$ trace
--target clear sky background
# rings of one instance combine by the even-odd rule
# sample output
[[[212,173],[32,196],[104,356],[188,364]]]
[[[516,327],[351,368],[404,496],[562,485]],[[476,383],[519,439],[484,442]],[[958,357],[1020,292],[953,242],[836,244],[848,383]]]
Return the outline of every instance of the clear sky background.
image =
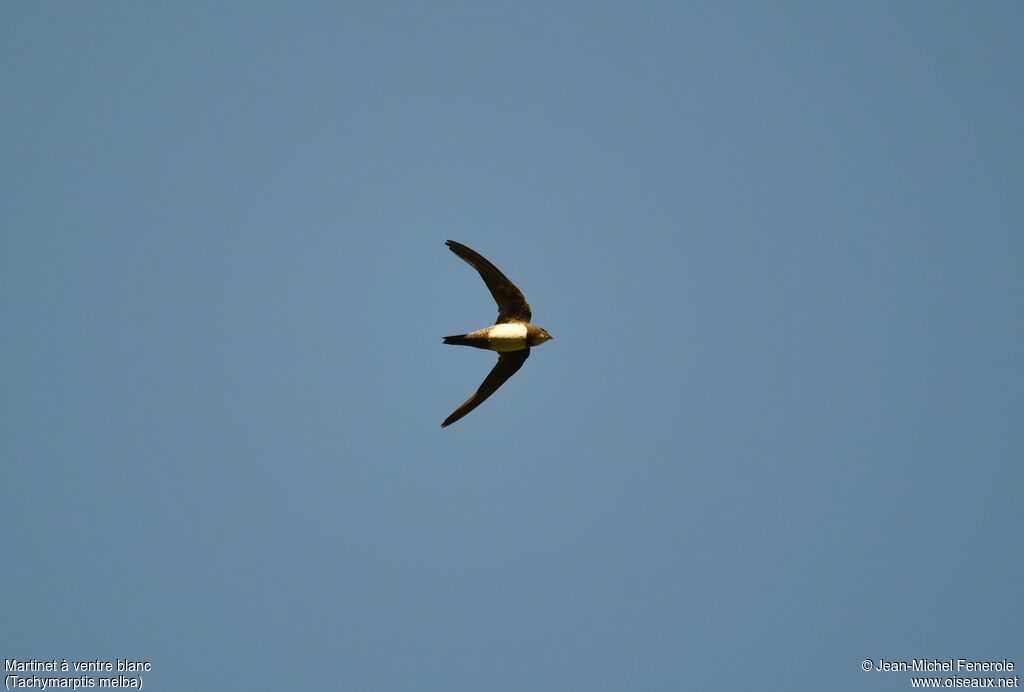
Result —
[[[5,3],[0,11],[0,435],[3,547],[0,657],[151,660],[147,690],[287,689],[497,691],[744,689],[903,690],[910,674],[861,672],[864,657],[1010,659],[1022,667],[1024,335],[1024,6],[1017,2],[563,3],[81,3]],[[492,399],[447,430],[438,425],[484,379],[494,355],[441,344],[441,336],[490,325],[497,311],[479,276],[443,246],[450,237],[481,251],[525,291],[537,321],[554,335]]]

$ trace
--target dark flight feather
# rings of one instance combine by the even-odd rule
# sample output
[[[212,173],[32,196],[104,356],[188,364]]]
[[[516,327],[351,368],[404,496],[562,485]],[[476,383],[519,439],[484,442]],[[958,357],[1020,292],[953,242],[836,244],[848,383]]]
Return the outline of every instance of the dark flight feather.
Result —
[[[458,256],[477,270],[494,298],[499,309],[499,314],[495,324],[514,322],[529,322],[532,316],[531,309],[522,292],[500,271],[491,263],[478,253],[470,248],[455,241],[447,240],[446,245]]]
[[[520,350],[501,353],[496,364],[473,395],[446,418],[440,427],[447,427],[473,410],[489,397],[506,381],[522,367],[530,353],[530,348]]]

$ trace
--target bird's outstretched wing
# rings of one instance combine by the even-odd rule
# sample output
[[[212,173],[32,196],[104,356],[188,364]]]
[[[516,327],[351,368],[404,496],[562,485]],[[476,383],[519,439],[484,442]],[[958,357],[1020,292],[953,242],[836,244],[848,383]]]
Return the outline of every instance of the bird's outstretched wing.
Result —
[[[478,253],[470,248],[455,241],[449,240],[445,243],[453,252],[477,270],[497,303],[499,310],[497,324],[518,321],[529,322],[532,315],[530,307],[522,292],[508,278],[486,259]]]
[[[447,427],[461,418],[477,407],[499,388],[506,381],[522,367],[531,352],[529,348],[521,350],[501,353],[496,364],[473,395],[446,418],[440,427]]]

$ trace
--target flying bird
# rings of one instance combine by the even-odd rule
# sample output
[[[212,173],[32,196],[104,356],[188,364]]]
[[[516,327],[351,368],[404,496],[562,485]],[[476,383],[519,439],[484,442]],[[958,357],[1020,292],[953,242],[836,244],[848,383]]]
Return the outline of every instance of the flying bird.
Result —
[[[520,369],[529,356],[531,347],[537,346],[553,338],[546,330],[530,323],[531,309],[522,292],[488,260],[470,248],[450,239],[446,243],[450,250],[477,270],[498,305],[498,317],[494,325],[464,334],[443,337],[444,344],[470,346],[499,352],[498,361],[475,393],[444,420],[440,427],[447,427],[469,413],[489,397],[507,380]]]

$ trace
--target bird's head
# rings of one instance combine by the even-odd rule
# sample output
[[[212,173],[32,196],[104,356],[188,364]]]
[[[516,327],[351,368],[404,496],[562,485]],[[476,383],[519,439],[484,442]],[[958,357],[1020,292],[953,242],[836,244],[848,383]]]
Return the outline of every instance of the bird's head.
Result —
[[[539,327],[535,327],[536,331],[530,335],[530,346],[537,346],[553,338],[547,331],[546,329]]]

